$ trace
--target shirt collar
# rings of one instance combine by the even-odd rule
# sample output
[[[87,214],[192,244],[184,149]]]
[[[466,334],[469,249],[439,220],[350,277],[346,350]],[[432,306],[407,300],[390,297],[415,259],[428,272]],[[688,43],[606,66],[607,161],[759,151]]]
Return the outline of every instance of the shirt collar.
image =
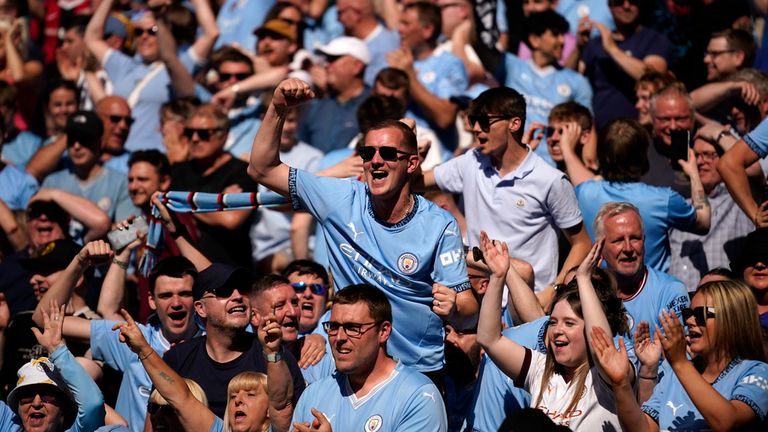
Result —
[[[503,179],[509,180],[520,179],[525,177],[532,172],[536,165],[536,156],[529,146],[526,144],[527,153],[525,157],[515,170],[505,175]],[[491,157],[486,155],[482,155],[479,151],[475,150],[475,154],[480,162],[482,170],[494,173],[497,175],[500,174],[493,164]],[[517,145],[513,143],[510,145]]]

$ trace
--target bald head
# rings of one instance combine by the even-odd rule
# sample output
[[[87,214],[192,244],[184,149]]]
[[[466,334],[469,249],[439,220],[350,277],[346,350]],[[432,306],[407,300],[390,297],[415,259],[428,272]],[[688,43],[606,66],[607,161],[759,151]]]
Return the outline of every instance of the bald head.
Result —
[[[372,0],[336,0],[338,19],[343,26],[346,35],[357,37],[363,39],[369,35],[375,28],[377,23],[374,7]]]
[[[117,155],[123,153],[126,140],[133,120],[131,116],[131,109],[125,99],[119,96],[112,95],[102,98],[96,105],[96,112],[101,119],[104,125],[103,149],[105,154]]]

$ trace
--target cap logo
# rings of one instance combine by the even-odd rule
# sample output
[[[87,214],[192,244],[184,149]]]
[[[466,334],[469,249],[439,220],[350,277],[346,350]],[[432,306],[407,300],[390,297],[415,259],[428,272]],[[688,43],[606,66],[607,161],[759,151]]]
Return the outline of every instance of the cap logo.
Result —
[[[87,120],[85,116],[83,115],[77,115],[72,118],[72,121],[76,123],[80,123],[83,124],[87,123]]]
[[[38,256],[39,257],[47,256],[48,255],[53,252],[56,246],[55,242],[49,242],[43,249],[39,251]]]

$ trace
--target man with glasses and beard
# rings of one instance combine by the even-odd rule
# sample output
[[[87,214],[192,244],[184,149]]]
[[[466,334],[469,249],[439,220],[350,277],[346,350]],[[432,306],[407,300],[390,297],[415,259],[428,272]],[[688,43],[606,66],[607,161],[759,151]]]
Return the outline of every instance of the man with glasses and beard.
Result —
[[[254,142],[248,171],[254,180],[291,199],[294,208],[309,211],[320,224],[326,241],[330,267],[337,287],[343,287],[359,283],[369,283],[382,290],[392,304],[394,321],[389,346],[390,352],[404,363],[428,374],[434,381],[441,382],[443,370],[443,318],[461,329],[473,326],[478,307],[468,282],[460,232],[457,222],[446,212],[422,197],[412,193],[410,182],[420,165],[415,135],[409,127],[398,121],[384,121],[366,131],[359,153],[363,161],[365,182],[316,176],[288,166],[280,160],[279,145],[282,127],[290,108],[312,99],[315,95],[308,84],[296,79],[288,79],[278,86]],[[414,318],[420,321],[418,325],[413,325]]]
[[[172,165],[170,190],[216,193],[241,192],[257,191],[257,186],[246,174],[246,163],[234,157],[224,150],[229,128],[229,121],[226,115],[211,105],[202,105],[195,110],[185,124],[184,139],[188,141],[190,160]],[[252,218],[252,212],[248,210],[232,211],[194,214],[200,234],[198,248],[211,261],[241,265],[247,268],[251,268],[251,243],[249,237],[249,230]]]
[[[202,387],[208,397],[209,407],[215,415],[223,419],[227,400],[227,386],[231,378],[243,371],[267,372],[267,366],[280,368],[283,374],[291,374],[291,379],[285,380],[292,388],[285,388],[283,394],[293,394],[294,405],[304,388],[303,377],[293,356],[287,351],[268,352],[263,348],[255,334],[246,330],[252,319],[250,295],[253,287],[253,279],[247,270],[220,263],[214,263],[198,274],[193,286],[194,308],[205,327],[206,335],[175,346],[165,353],[163,360],[181,376],[192,379]]]

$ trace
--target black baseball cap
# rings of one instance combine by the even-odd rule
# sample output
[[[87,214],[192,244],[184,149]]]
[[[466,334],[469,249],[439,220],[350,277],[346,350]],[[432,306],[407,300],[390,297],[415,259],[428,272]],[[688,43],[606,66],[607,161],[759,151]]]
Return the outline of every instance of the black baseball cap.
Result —
[[[251,292],[254,280],[250,272],[246,269],[242,267],[236,267],[223,263],[215,263],[200,272],[195,280],[193,287],[193,298],[196,300],[200,299],[206,292],[211,292],[220,297],[229,297],[236,288],[243,295],[247,295]]]
[[[37,250],[28,258],[20,260],[22,267],[34,274],[39,274],[45,276],[65,269],[81,250],[82,246],[69,239],[61,239],[48,243]]]
[[[77,140],[82,146],[91,147],[99,146],[104,130],[102,121],[94,112],[81,110],[76,112],[69,117],[66,124],[67,144],[69,146],[73,145]]]

